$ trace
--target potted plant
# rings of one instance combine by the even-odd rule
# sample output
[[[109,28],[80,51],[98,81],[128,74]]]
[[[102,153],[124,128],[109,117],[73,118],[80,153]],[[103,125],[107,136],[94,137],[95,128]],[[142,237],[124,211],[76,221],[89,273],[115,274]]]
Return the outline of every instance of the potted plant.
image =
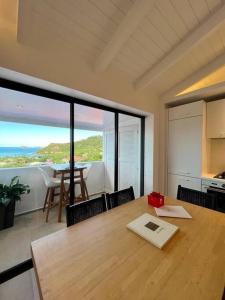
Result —
[[[16,176],[11,179],[10,185],[0,184],[0,230],[13,226],[14,224],[15,202],[21,200],[21,195],[27,193],[27,195],[30,191],[29,185],[19,183],[19,178],[20,177]]]

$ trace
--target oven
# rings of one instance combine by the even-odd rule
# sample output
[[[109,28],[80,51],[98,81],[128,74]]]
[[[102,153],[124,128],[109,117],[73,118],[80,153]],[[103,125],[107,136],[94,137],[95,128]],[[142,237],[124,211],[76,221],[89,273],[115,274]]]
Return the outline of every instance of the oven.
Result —
[[[215,197],[216,201],[215,206],[215,210],[225,213],[225,189],[216,187],[214,186],[209,186],[207,189],[207,193],[213,194]]]
[[[216,200],[215,206],[215,210],[225,213],[225,180],[223,179],[209,178],[205,178],[203,179],[202,180],[202,192],[213,194]]]

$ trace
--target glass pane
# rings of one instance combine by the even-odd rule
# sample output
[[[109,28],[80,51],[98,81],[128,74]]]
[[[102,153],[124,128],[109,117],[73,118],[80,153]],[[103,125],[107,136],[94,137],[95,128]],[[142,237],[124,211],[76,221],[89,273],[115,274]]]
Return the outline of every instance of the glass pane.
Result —
[[[0,187],[0,272],[13,266],[31,257],[30,248],[31,241],[65,227],[65,214],[63,209],[62,223],[58,223],[58,207],[61,175],[58,171],[57,179],[52,180],[53,176],[56,176],[55,168],[58,166],[69,167],[70,142],[69,113],[70,105],[66,103],[6,89],[0,87],[0,101],[1,105],[0,118],[0,184],[4,184],[9,185],[12,179],[16,176],[20,183],[24,184],[29,186],[30,193],[21,194],[21,201],[15,201],[15,211],[14,208],[14,200],[20,199],[3,193],[3,186]],[[48,222],[46,222],[47,206],[43,213],[43,208],[47,192],[47,188],[49,188],[48,201],[52,199],[51,203],[53,207],[49,211],[49,215]]]
[[[85,184],[87,188],[84,195],[82,196],[80,184],[75,184],[75,196],[76,200],[81,200],[85,197],[95,198],[105,192],[110,192],[114,191],[114,136],[114,113],[86,106],[75,104],[75,164],[76,168],[80,167],[84,168],[83,173]],[[75,172],[78,177],[80,172]]]
[[[118,185],[119,190],[127,188],[133,185],[135,196],[136,198],[140,196],[140,134],[141,122],[140,118],[134,117],[127,115],[123,114],[119,114],[119,152]]]

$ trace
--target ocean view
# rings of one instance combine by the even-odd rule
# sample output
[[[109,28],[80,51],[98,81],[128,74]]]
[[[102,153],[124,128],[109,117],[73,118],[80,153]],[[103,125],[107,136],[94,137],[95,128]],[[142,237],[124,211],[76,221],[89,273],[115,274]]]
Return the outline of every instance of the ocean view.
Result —
[[[41,147],[0,147],[0,157],[8,157],[25,156],[31,156],[35,154]]]

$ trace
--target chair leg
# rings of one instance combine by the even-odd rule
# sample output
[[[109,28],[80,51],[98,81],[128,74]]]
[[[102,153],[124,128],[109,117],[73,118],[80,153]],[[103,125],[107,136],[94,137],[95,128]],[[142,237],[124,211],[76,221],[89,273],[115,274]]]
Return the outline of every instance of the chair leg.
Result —
[[[62,209],[64,196],[65,190],[64,191],[64,186],[61,186],[60,196],[59,200],[59,204],[58,217],[58,222],[61,222],[62,213]]]
[[[44,212],[46,207],[49,195],[50,188],[47,188],[46,196],[45,199],[43,208],[43,212]]]
[[[61,222],[62,210],[62,201],[60,198],[59,205],[58,218],[58,222]]]
[[[52,189],[52,193],[50,194],[51,204],[54,202],[55,188],[54,187],[50,188]]]
[[[49,190],[50,190],[49,192],[48,203],[46,217],[46,222],[48,222],[48,218],[50,210],[52,206],[52,200],[54,196],[54,188],[50,188]]]
[[[89,196],[87,186],[85,180],[84,183],[84,188],[86,192],[86,196],[87,200],[89,200]]]
[[[85,201],[86,198],[85,193],[85,184],[84,180],[81,180],[80,185],[81,189],[82,201]]]

